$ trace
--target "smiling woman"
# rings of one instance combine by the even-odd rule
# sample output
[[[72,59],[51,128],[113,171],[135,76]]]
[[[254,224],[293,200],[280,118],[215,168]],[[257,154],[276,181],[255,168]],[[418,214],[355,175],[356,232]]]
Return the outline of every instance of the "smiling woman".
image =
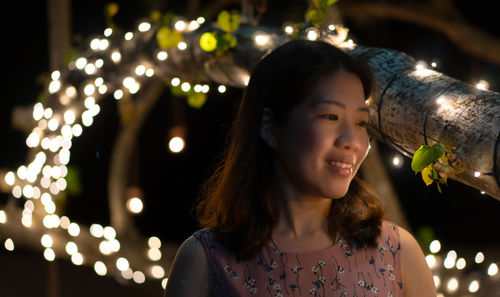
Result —
[[[370,96],[371,84],[370,73],[364,65],[330,44],[296,39],[281,46],[261,59],[252,75],[230,135],[228,148],[220,165],[201,192],[198,208],[198,218],[204,229],[195,232],[180,248],[171,270],[164,296],[247,296],[264,292],[277,296],[355,296],[368,293],[375,296],[436,296],[431,273],[427,266],[422,252],[412,235],[383,218],[383,212],[379,200],[356,174],[369,150],[369,136],[365,128],[368,118],[365,100]]]

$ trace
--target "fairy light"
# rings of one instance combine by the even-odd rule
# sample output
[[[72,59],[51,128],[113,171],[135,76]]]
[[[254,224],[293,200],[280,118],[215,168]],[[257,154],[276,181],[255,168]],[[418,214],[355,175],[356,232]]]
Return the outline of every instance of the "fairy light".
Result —
[[[65,249],[68,255],[73,255],[78,252],[78,247],[75,242],[70,241],[66,243]]]
[[[433,240],[430,244],[430,246],[429,247],[431,252],[435,254],[438,253],[441,249],[441,244],[439,240]]]
[[[104,228],[103,233],[104,238],[111,240],[115,238],[116,236],[116,232],[114,228],[110,226],[108,226]]]
[[[48,261],[54,261],[55,259],[55,253],[52,248],[46,248],[44,251],[44,258]]]
[[[187,82],[185,82],[181,84],[181,90],[185,92],[188,92],[189,91],[191,87],[189,83]]]
[[[177,44],[178,49],[182,51],[187,49],[187,43],[183,41],[182,41],[178,43],[178,46]]]
[[[293,34],[294,30],[292,26],[290,25],[286,25],[284,28],[284,32],[288,35],[289,35]]]
[[[457,279],[455,278],[451,278],[447,283],[447,288],[449,292],[454,292],[458,289],[459,285],[459,283]]]
[[[145,277],[144,273],[143,273],[140,271],[135,271],[133,274],[133,278],[134,282],[139,283],[137,284],[141,284],[145,282]]]
[[[196,20],[200,25],[204,23],[205,22],[205,18],[200,16],[200,18],[199,16]]]
[[[174,153],[178,153],[182,151],[184,149],[185,145],[184,139],[182,137],[176,136],[170,139],[168,146],[170,151]]]
[[[114,98],[117,100],[118,100],[122,99],[124,94],[123,91],[124,90],[118,89],[113,93]]]
[[[51,118],[53,114],[53,110],[50,108],[46,108],[43,113],[43,115],[45,119],[49,119]]]
[[[165,51],[159,51],[156,56],[158,60],[163,61],[167,59],[168,57],[168,53]]]
[[[40,103],[38,103],[34,105],[33,112],[33,116],[34,120],[39,121],[41,119],[42,119],[44,111],[43,105]]]
[[[10,186],[11,186],[15,183],[16,177],[15,179],[15,174],[11,171],[9,171],[9,173],[8,171],[4,177],[5,182]]]
[[[47,234],[44,234],[41,238],[41,243],[44,247],[48,248],[52,247],[53,243],[53,240],[51,236]]]
[[[12,195],[16,198],[20,198],[22,195],[22,190],[20,186],[15,186],[12,190]]]
[[[475,263],[479,264],[483,262],[484,262],[484,260],[485,258],[483,253],[482,252],[478,252],[475,257]]]
[[[135,35],[131,32],[127,32],[124,36],[124,39],[128,41],[132,40],[134,36]]]
[[[185,21],[181,20],[180,20],[176,22],[175,21],[174,28],[178,31],[184,31],[186,29],[187,25]]]
[[[484,80],[480,80],[476,85],[476,89],[477,88],[481,90],[487,90],[489,88],[489,84],[488,82]]]
[[[94,269],[97,275],[98,274],[100,276],[105,276],[107,273],[107,269],[106,265],[102,262],[100,261],[96,261],[94,265]]]
[[[92,224],[90,227],[89,232],[90,230],[91,235],[97,238],[102,238],[104,233],[104,228],[99,224]]]
[[[0,222],[1,224],[5,224],[7,221],[7,216],[5,212],[6,211],[0,210]]]
[[[193,31],[197,30],[200,26],[200,25],[197,21],[193,20],[194,21],[189,22],[189,24],[187,28],[188,31]]]
[[[151,28],[151,24],[146,22],[143,22],[138,25],[138,30],[141,32],[146,32],[150,30]]]
[[[464,258],[459,258],[456,262],[456,268],[459,270],[463,270],[466,266],[466,262]]]
[[[83,57],[76,59],[75,65],[77,69],[82,70],[84,69],[87,63],[87,59]]]
[[[146,71],[146,67],[143,65],[138,65],[135,69],[135,73],[139,76],[140,76],[144,75]]]
[[[401,168],[403,164],[403,160],[399,154],[395,154],[392,161],[394,167],[399,168]]]
[[[480,284],[478,280],[474,280],[469,284],[468,291],[471,293],[475,293],[479,290],[480,286]]]
[[[429,268],[431,269],[435,267],[436,265],[436,259],[434,255],[427,255],[425,258],[426,261]]]
[[[153,249],[159,249],[161,246],[161,241],[158,237],[154,236],[153,236],[148,239],[148,246]]]
[[[270,36],[267,34],[260,32],[256,32],[254,35],[253,40],[257,47],[262,48],[266,47],[269,44],[270,40]]]
[[[132,269],[129,268],[121,272],[122,277],[125,279],[129,280],[133,278],[133,273]]]
[[[123,271],[127,270],[129,267],[129,263],[127,259],[123,257],[121,257],[116,260],[116,266],[118,270]]]
[[[319,34],[318,30],[314,28],[311,28],[306,31],[306,38],[309,40],[314,41],[318,39],[319,38]]]
[[[82,254],[77,252],[72,255],[71,254],[71,259],[72,263],[78,266],[83,264],[84,258],[83,260],[83,256]]]
[[[140,213],[143,209],[143,203],[141,199],[137,197],[131,197],[127,202],[127,207],[129,211],[135,214],[136,214]]]
[[[121,246],[120,242],[117,239],[113,239],[109,241],[109,247],[112,252],[118,252],[120,250]]]
[[[496,263],[491,263],[489,266],[487,271],[488,275],[493,276],[497,274],[498,272],[498,267]]]
[[[171,84],[171,85],[175,87],[179,85],[181,81],[180,80],[179,78],[175,77],[173,79],[172,77]]]
[[[111,58],[114,63],[119,63],[121,60],[121,53],[117,50],[113,50],[111,54]]]
[[[4,243],[4,245],[5,249],[9,251],[13,251],[15,248],[13,240],[11,238],[7,238]]]
[[[441,280],[440,280],[439,276],[435,275],[434,274],[433,279],[436,289],[439,288],[440,284],[441,284]]]
[[[225,93],[227,88],[226,87],[225,85],[219,85],[218,88],[218,92],[222,94],[223,93]]]
[[[151,267],[151,273],[154,278],[159,279],[163,278],[165,274],[165,273],[164,269],[160,266],[159,265],[155,265]]]
[[[98,69],[95,70],[102,68],[102,67],[104,64],[104,60],[102,59],[97,59],[94,64],[96,66],[94,67]]]
[[[483,174],[481,172],[477,171],[474,172],[474,177],[477,178],[478,178]]]
[[[164,278],[161,283],[163,289],[165,289],[168,281],[168,278]]]
[[[68,228],[68,232],[71,236],[75,237],[79,235],[80,233],[80,228],[78,224],[73,222],[73,223],[70,224]]]
[[[105,32],[103,33],[105,37],[109,37],[111,36],[113,32],[112,28],[107,28],[103,31]]]
[[[157,261],[161,259],[162,255],[161,251],[159,249],[155,248],[152,248],[148,250],[148,257],[153,261]]]
[[[99,245],[99,251],[104,255],[110,255],[112,252],[111,246],[110,242],[105,240],[106,241],[101,241]]]

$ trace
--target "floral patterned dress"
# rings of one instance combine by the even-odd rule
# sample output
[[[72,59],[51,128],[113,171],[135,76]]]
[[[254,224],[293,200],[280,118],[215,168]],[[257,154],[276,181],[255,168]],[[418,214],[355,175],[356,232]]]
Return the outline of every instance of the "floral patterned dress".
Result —
[[[209,265],[216,278],[218,297],[267,296],[279,297],[290,296],[311,296],[332,297],[336,296],[357,297],[369,297],[376,296],[391,297],[402,296],[402,283],[400,267],[400,252],[401,248],[397,226],[387,221],[383,221],[377,248],[367,248],[351,249],[344,239],[338,240],[334,245],[318,251],[299,253],[283,252],[273,245],[266,245],[263,250],[254,260],[240,262],[222,245],[214,240],[213,235],[207,228],[196,231],[193,235],[201,242],[209,261]]]

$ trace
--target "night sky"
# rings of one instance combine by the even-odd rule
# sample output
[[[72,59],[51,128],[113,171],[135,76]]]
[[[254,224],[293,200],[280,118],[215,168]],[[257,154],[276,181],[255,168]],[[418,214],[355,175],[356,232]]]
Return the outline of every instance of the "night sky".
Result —
[[[168,89],[164,91],[142,128],[138,141],[138,150],[134,160],[133,182],[143,189],[145,209],[135,220],[139,229],[146,236],[157,235],[163,240],[180,242],[198,228],[190,212],[201,183],[209,174],[216,155],[221,152],[225,138],[243,90],[229,88],[224,95],[210,93],[206,105],[199,110],[185,106],[188,131],[186,151],[179,155],[172,155],[167,149],[168,131],[172,97]],[[395,151],[381,143],[381,148],[388,170],[414,233],[429,225],[445,247],[453,248],[458,245],[487,246],[500,245],[500,236],[494,236],[490,231],[499,228],[500,201],[481,194],[477,190],[450,180],[443,194],[439,194],[434,185],[426,188],[419,176],[415,176],[410,167],[410,160],[406,158],[403,167],[397,169],[390,165]],[[20,1],[8,4],[7,10],[16,18],[3,19],[4,44],[3,97],[0,117],[1,145],[0,169],[14,170],[26,162],[25,132],[13,130],[10,125],[12,111],[15,106],[26,106],[34,104],[43,87],[41,81],[48,76],[48,57],[46,1],[34,1],[29,4]],[[407,53],[419,60],[429,61],[436,59],[439,64],[437,70],[464,81],[473,82],[483,79],[489,81],[491,90],[500,91],[500,67],[464,53],[439,33],[402,22],[374,20],[367,25],[345,22],[358,44],[396,49]],[[84,129],[82,136],[73,140],[70,165],[80,170],[83,189],[81,195],[69,196],[65,205],[65,214],[73,220],[88,225],[94,223],[109,224],[107,193],[107,177],[109,160],[120,124],[116,101],[111,98],[101,100],[101,111],[90,128]],[[106,26],[103,10],[105,1],[72,1],[73,45],[78,49],[90,34],[101,34]],[[500,21],[489,1],[457,1],[460,10],[469,21],[500,38]],[[268,10],[261,21],[261,25],[278,26],[290,18],[300,22],[305,1],[269,1]],[[115,22],[125,30],[131,28],[139,17],[148,15],[148,10],[142,1],[116,1],[121,6]],[[184,14],[182,1],[168,1],[170,9],[179,14]],[[7,203],[8,195],[0,193],[0,205]]]

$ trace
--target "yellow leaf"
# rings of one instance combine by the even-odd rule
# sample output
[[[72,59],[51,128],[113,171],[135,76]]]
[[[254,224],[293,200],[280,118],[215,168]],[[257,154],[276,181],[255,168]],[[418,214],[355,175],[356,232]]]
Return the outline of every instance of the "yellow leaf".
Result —
[[[108,16],[111,17],[112,17],[118,13],[119,7],[117,3],[110,3],[106,5],[105,10]]]
[[[161,12],[157,10],[155,10],[150,13],[150,19],[153,21],[159,21],[161,17]]]
[[[161,26],[158,30],[156,35],[158,44],[160,47],[166,49],[176,47],[178,43],[182,41],[182,34],[178,32],[174,31],[172,31],[169,27],[165,26]]]
[[[210,52],[216,49],[217,44],[217,40],[213,33],[207,32],[203,34],[202,35],[200,39],[200,47],[205,51]]]
[[[221,12],[220,12],[218,16],[217,21],[221,29],[229,33],[236,31],[238,29],[240,21],[238,13],[232,12],[231,13],[225,10]]]
[[[423,169],[421,173],[422,174],[422,178],[426,185],[428,186],[433,183],[432,174],[432,164]]]
[[[443,154],[440,158],[440,160],[444,163],[448,163],[448,159],[446,155],[447,154]]]
[[[206,101],[207,96],[203,93],[193,93],[188,96],[187,101],[188,105],[189,105],[194,108],[196,108],[198,109],[202,107]]]

